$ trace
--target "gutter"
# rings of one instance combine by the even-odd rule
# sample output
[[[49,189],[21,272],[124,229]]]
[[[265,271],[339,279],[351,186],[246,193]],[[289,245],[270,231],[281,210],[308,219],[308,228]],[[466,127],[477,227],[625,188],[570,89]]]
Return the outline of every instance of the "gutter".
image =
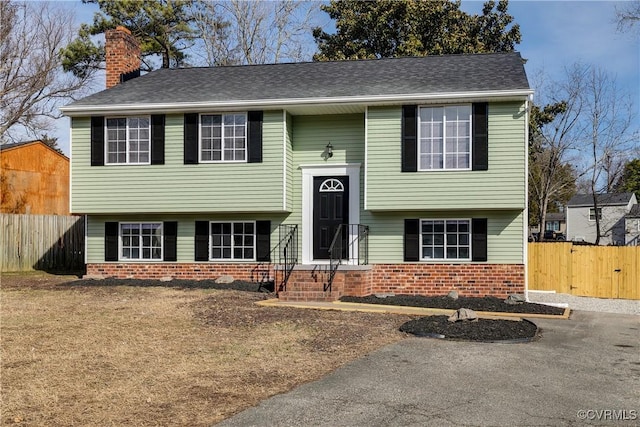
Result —
[[[123,104],[77,105],[72,104],[59,108],[64,114],[71,117],[114,112],[121,114],[146,112],[144,113],[178,113],[241,109],[293,109],[297,107],[346,106],[368,105],[369,106],[414,103],[430,103],[466,100],[470,101],[479,100],[487,101],[498,100],[502,101],[519,100],[530,97],[534,91],[530,89],[519,89],[515,90],[432,93],[356,96],[336,97],[290,98],[266,100],[232,100],[222,101],[147,103]]]

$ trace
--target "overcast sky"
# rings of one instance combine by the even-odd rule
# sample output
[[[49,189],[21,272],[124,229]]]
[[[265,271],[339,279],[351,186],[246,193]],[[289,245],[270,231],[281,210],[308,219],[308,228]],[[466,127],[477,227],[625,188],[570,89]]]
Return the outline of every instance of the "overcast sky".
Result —
[[[621,7],[626,2],[598,1],[526,1],[510,0],[509,11],[521,27],[522,41],[516,48],[528,62],[525,66],[531,85],[535,83],[532,77],[542,70],[554,79],[562,78],[564,68],[578,62],[601,67],[616,77],[618,85],[631,95],[637,112],[640,106],[640,45],[638,31],[622,33],[616,32],[615,15],[616,6]],[[56,3],[61,7],[75,9],[78,23],[91,21],[97,6],[68,1]],[[63,118],[58,121],[56,135],[59,139],[59,144],[65,153],[69,155],[69,119]],[[468,13],[481,13],[483,2],[464,0],[462,8]],[[318,17],[321,21],[326,19],[326,13],[320,12],[324,16]]]

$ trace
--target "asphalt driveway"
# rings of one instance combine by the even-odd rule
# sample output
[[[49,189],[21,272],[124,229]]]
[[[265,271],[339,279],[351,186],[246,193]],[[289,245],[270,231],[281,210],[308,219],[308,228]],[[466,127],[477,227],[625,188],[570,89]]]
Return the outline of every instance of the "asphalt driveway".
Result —
[[[321,380],[304,385],[288,393],[274,397],[223,422],[220,426],[478,426],[616,425],[640,425],[640,316],[578,311],[573,313],[570,320],[534,320],[542,330],[542,339],[524,344],[501,344],[454,342],[424,338],[409,338],[347,365]]]

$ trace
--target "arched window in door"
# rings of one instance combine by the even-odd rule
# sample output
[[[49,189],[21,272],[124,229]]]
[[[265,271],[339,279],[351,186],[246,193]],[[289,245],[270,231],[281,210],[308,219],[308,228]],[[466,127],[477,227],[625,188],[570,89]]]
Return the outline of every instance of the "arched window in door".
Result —
[[[329,178],[324,181],[321,184],[319,188],[319,192],[344,192],[344,187],[343,183],[339,180],[334,178]]]

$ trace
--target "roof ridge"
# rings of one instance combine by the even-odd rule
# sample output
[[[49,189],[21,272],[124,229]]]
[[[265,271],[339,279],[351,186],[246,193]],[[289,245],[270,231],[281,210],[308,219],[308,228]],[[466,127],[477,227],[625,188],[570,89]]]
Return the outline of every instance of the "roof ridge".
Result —
[[[409,56],[370,58],[345,59],[322,61],[317,61],[309,60],[310,61],[263,63],[257,64],[234,64],[207,66],[192,66],[172,68],[161,68],[150,72],[165,71],[163,72],[173,71],[199,69],[224,68],[242,68],[295,65],[316,64],[362,63],[369,62],[404,60],[418,59],[459,57],[466,56],[468,57],[475,56],[507,55],[512,54],[522,55],[519,51],[510,51],[508,52],[489,52],[467,53],[445,54],[417,56],[418,55]]]

